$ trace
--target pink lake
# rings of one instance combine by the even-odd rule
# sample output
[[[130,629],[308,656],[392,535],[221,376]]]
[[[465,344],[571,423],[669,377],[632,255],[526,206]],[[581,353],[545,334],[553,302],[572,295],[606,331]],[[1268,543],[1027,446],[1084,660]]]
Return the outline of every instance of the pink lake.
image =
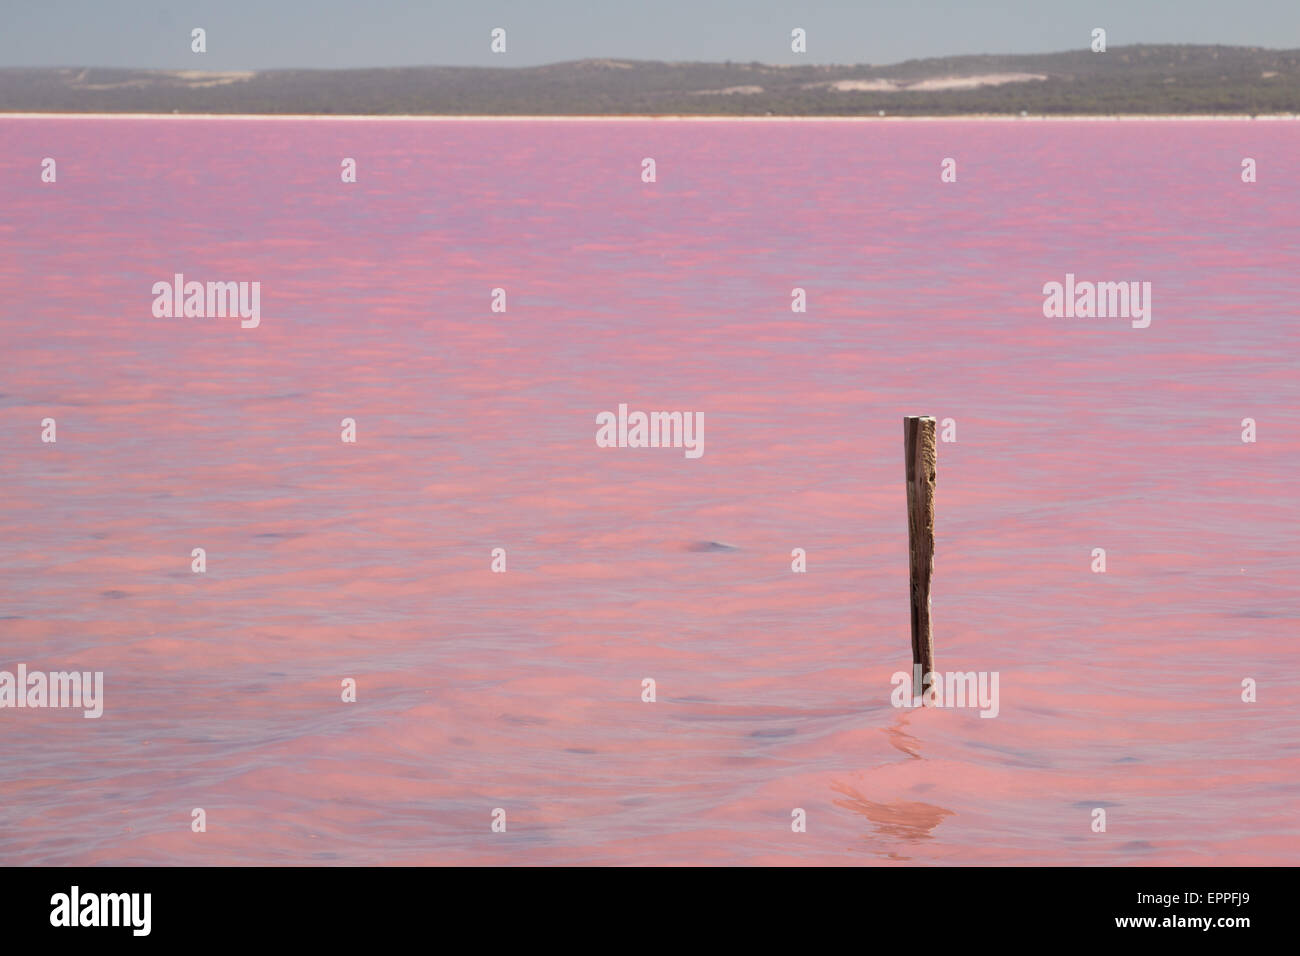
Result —
[[[1298,577],[1300,124],[1262,121],[895,122],[390,121],[4,117],[0,128],[0,669],[103,671],[105,712],[0,708],[0,864],[1294,864],[1300,861],[1300,674]],[[1000,710],[893,708],[891,674],[910,667],[902,417],[953,418],[958,441],[939,445],[934,616],[939,669],[1000,673]],[[618,408],[702,411],[706,451],[596,447],[596,414]],[[1152,320],[1044,318],[1042,286],[1065,277],[1152,283]],[[261,282],[261,326],[226,318],[154,318],[152,283],[186,279]],[[342,158],[357,159],[358,182],[340,182]],[[939,181],[943,158],[957,159],[957,183]],[[1242,158],[1256,159],[1258,183],[1241,182]],[[792,288],[806,289],[807,313],[791,312]],[[206,549],[207,573],[191,573],[192,549]],[[791,573],[793,548],[806,550],[808,573]],[[41,182],[42,158],[57,160],[57,182]],[[641,182],[642,158],[656,159],[657,182]],[[506,549],[507,573],[491,572],[492,549]],[[206,810],[207,833],[191,832],[192,809]],[[57,420],[57,443],[41,442],[44,418]],[[508,311],[491,311],[492,289],[506,289]],[[357,443],[339,440],[346,417],[357,421]],[[341,701],[342,679],[357,681],[357,702]]]

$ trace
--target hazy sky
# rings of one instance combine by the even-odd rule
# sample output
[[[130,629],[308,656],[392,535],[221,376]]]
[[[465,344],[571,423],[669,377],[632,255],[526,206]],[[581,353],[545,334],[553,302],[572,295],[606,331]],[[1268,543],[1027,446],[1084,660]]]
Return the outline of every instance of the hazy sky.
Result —
[[[964,53],[1052,52],[1088,46],[1092,27],[1106,27],[1109,46],[1171,42],[1300,48],[1300,0],[838,0],[463,0],[0,0],[0,66],[107,66],[212,70],[308,67],[321,68],[416,65],[531,65],[590,57],[678,60],[852,63],[890,63],[911,58]],[[789,31],[798,25],[808,32],[808,53],[803,57],[790,53]],[[494,56],[489,50],[490,29],[506,28],[508,53]],[[190,30],[197,26],[207,30],[208,52],[200,56],[190,51]]]

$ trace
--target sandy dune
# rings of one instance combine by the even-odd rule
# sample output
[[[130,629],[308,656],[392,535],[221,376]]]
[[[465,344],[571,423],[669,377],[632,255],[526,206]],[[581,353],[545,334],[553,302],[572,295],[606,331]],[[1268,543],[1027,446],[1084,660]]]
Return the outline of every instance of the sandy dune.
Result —
[[[889,79],[849,80],[832,81],[807,84],[804,88],[827,88],[842,92],[895,92],[963,90],[1014,83],[1045,80],[1047,75],[1023,73],[1004,73],[1000,74],[986,74],[964,77],[938,77],[911,83],[903,83]]]

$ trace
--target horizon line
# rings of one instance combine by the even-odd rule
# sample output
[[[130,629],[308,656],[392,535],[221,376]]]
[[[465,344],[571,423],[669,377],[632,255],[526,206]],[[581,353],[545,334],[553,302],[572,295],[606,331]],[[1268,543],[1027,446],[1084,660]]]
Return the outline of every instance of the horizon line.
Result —
[[[79,70],[92,69],[168,73],[181,72],[224,73],[245,72],[262,73],[283,71],[306,72],[339,72],[385,70],[447,69],[470,70],[525,70],[588,63],[606,62],[676,66],[745,66],[756,65],[780,69],[830,68],[884,68],[936,60],[1057,56],[1074,53],[1091,53],[1086,46],[1067,49],[1017,53],[999,52],[941,54],[880,63],[856,62],[775,63],[759,60],[668,60],[610,56],[590,56],[525,65],[404,64],[400,65],[320,67],[316,66],[286,66],[216,69],[193,69],[177,67],[139,67],[81,64],[0,66],[0,70]],[[1164,43],[1133,43],[1109,46],[1106,52],[1160,47],[1204,49],[1220,49],[1300,54],[1300,47],[1273,47],[1258,45],[1187,43],[1168,42]]]
[[[437,121],[647,121],[722,122],[877,122],[1054,121],[1077,122],[1123,121],[1300,121],[1300,113],[1137,114],[1037,114],[1001,113],[827,116],[823,115],[766,115],[762,116],[691,114],[357,114],[197,113],[83,112],[51,111],[47,112],[0,112],[0,119],[65,119],[82,118],[105,119],[244,120]]]

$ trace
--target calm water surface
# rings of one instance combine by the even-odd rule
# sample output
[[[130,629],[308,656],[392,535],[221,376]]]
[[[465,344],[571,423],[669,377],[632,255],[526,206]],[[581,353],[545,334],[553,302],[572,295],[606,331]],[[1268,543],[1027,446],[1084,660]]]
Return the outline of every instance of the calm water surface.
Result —
[[[1300,653],[1297,649],[1300,416],[1296,307],[1300,254],[1300,125],[1280,122],[477,122],[0,118],[0,668],[103,670],[105,716],[58,710],[0,710],[0,864],[418,863],[1257,864],[1300,860]],[[901,417],[910,412],[954,418],[958,442],[940,445],[934,614],[939,667],[1000,673],[1000,714],[890,707],[891,675],[910,666]],[[1134,330],[1125,319],[1044,319],[1042,285],[1070,271],[1081,279],[1152,282],[1152,326]],[[595,414],[618,406],[705,412],[705,454],[595,447]],[[262,321],[153,318],[151,286],[179,272],[192,279],[262,282]],[[359,182],[340,183],[341,158],[357,158]],[[958,160],[958,183],[938,181],[943,157]],[[808,574],[790,573],[791,549],[807,550]],[[807,289],[808,313],[790,312],[792,287]],[[658,183],[640,182],[641,158],[656,158]],[[342,418],[356,418],[358,443],[339,441]],[[494,547],[507,549],[508,573],[488,570]],[[40,442],[42,418],[57,419],[57,444]],[[359,682],[356,704],[339,701],[343,677]],[[57,159],[58,183],[39,182],[45,156]],[[489,311],[494,287],[507,289],[508,313]],[[1107,833],[1091,833],[1092,808],[1107,808]],[[1258,183],[1239,181],[1245,156],[1258,161]],[[190,573],[194,547],[207,549],[207,574]],[[1239,440],[1244,417],[1257,419],[1258,443]],[[192,808],[206,809],[208,832],[190,832]],[[807,810],[807,834],[790,832],[794,807]],[[1241,702],[1242,679],[1258,681],[1258,703]],[[1107,549],[1107,574],[1090,572],[1095,547]],[[495,807],[507,810],[508,832],[490,832]],[[657,681],[657,703],[640,701],[644,677]]]

